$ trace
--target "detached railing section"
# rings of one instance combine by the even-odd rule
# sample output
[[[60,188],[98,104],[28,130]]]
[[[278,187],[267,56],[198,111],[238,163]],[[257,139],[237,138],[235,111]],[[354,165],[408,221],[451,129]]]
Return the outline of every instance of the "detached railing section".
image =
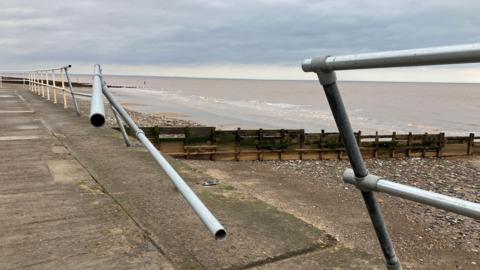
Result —
[[[158,150],[145,134],[136,124],[125,110],[121,104],[117,102],[113,95],[112,95],[103,79],[102,73],[100,65],[95,65],[94,70],[93,82],[92,87],[90,119],[91,123],[96,127],[102,126],[105,122],[105,111],[103,97],[107,99],[115,115],[116,119],[124,137],[127,147],[131,144],[123,127],[123,121],[127,124],[137,138],[147,149],[151,155],[168,176],[171,181],[182,195],[187,202],[217,240],[225,239],[226,235],[225,229],[182,178]]]
[[[373,191],[382,192],[457,213],[480,220],[480,204],[454,198],[436,193],[397,183],[369,174],[362,157],[361,151],[354,133],[337,84],[335,70],[344,70],[411,66],[468,63],[480,62],[480,44],[466,45],[386,52],[339,56],[323,56],[305,60],[302,65],[302,69],[306,72],[315,72],[323,88],[346,149],[352,168],[345,171],[343,178],[344,182],[355,185],[361,192],[386,261],[387,269],[403,269],[397,256],[384,221],[380,208],[374,196]]]

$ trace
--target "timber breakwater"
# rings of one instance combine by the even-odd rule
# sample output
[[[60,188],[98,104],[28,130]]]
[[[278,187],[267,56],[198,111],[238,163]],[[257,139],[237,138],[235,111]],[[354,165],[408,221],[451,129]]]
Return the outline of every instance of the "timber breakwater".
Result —
[[[346,150],[339,133],[332,132],[306,133],[303,129],[297,130],[286,129],[270,130],[265,129],[249,130],[240,129],[232,130],[218,130],[214,127],[142,127],[143,131],[161,151],[175,157],[190,159],[233,160],[241,161],[246,160],[318,160],[347,159]],[[383,134],[363,135],[360,130],[354,133],[363,156],[367,158],[435,157],[467,156],[480,154],[480,137],[471,132],[468,136],[447,136],[443,133],[433,134],[426,133],[422,134],[398,134],[394,131],[390,134]]]

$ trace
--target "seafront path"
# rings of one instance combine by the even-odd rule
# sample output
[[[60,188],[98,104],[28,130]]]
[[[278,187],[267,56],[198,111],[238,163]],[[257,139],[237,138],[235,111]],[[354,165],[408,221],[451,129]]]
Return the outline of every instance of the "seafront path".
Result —
[[[72,110],[64,110],[63,105],[50,103],[19,85],[4,84],[0,91],[0,269],[245,269],[249,268],[270,269],[314,269],[333,268],[383,269],[382,260],[374,259],[370,255],[341,246],[334,237],[295,217],[224,184],[207,187],[200,185],[209,177],[200,170],[192,168],[179,160],[169,159],[174,166],[223,224],[228,232],[226,240],[216,241],[205,228],[146,150],[142,146],[125,147],[120,133],[112,129],[91,127],[87,116],[78,117]]]

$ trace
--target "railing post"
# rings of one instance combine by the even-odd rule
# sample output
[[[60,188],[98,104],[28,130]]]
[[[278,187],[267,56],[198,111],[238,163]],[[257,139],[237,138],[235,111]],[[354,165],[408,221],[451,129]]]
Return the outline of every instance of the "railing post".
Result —
[[[38,82],[38,72],[34,72],[34,79],[35,93],[38,95],[40,95],[40,90]]]
[[[44,75],[45,74],[46,85],[47,93],[47,100],[50,100],[50,91],[49,80],[48,71],[45,71]]]
[[[38,95],[40,96],[42,95],[42,91],[40,79],[40,73],[38,72],[36,72],[36,77],[37,87]]]
[[[37,91],[36,78],[36,74],[34,71],[32,74],[33,89],[33,93],[38,94]]]
[[[74,93],[71,81],[68,73],[68,69],[70,66],[66,67],[64,67],[65,74],[68,82],[68,84],[72,98],[72,101],[74,105],[77,115],[80,116],[80,112],[78,106]]]
[[[43,76],[42,71],[39,71],[39,78],[41,81],[41,96],[44,97],[45,97],[45,87],[44,80]]]
[[[64,70],[65,69],[60,69],[61,79],[61,84],[62,88],[63,96],[64,109],[68,109],[66,93],[65,83]]]
[[[351,125],[336,82],[336,75],[334,71],[328,71],[316,70],[320,82],[323,87],[337,126],[340,133],[353,170],[356,177],[361,178],[368,176],[368,172],[366,168]],[[400,262],[396,254],[386,226],[384,220],[381,210],[372,191],[361,191],[362,196],[366,205],[383,253],[386,260],[386,265],[388,269],[402,269]]]
[[[33,71],[31,74],[32,82],[31,80],[32,84],[32,92],[35,93],[36,93],[36,89],[35,78],[35,74]]]
[[[129,147],[132,145],[129,139],[127,134],[122,120],[118,113],[112,105],[111,104],[111,108],[113,112],[115,118],[122,134],[124,141],[127,147]],[[158,135],[155,137],[158,138]]]
[[[52,72],[52,80],[53,90],[54,100],[54,104],[57,104],[57,98],[56,83],[55,73],[55,69],[53,69]]]
[[[32,93],[33,91],[32,76],[32,75],[31,71],[30,73],[29,71],[29,88]]]

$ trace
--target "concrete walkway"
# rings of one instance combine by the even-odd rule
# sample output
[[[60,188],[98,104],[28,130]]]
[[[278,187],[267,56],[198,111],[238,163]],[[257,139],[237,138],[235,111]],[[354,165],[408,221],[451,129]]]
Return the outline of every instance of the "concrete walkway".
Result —
[[[148,153],[141,147],[126,148],[119,132],[106,128],[93,128],[86,117],[78,117],[71,111],[65,111],[60,104],[55,105],[19,86],[6,86],[0,92],[0,269],[32,268],[38,269],[245,269],[254,267],[273,269],[304,269],[359,268],[382,269],[382,262],[370,260],[368,255],[340,247],[333,237],[302,221],[265,203],[248,196],[225,184],[212,187],[202,187],[201,182],[208,178],[202,170],[194,169],[180,161],[172,160],[173,164],[227,229],[229,235],[225,241],[215,241]]]
[[[143,235],[136,225],[109,196],[102,191],[89,174],[59,139],[58,134],[54,134],[47,128],[48,124],[43,117],[34,107],[48,104],[39,100],[33,104],[25,101],[22,95],[13,89],[0,89],[0,269],[146,269],[169,268],[170,264]]]

